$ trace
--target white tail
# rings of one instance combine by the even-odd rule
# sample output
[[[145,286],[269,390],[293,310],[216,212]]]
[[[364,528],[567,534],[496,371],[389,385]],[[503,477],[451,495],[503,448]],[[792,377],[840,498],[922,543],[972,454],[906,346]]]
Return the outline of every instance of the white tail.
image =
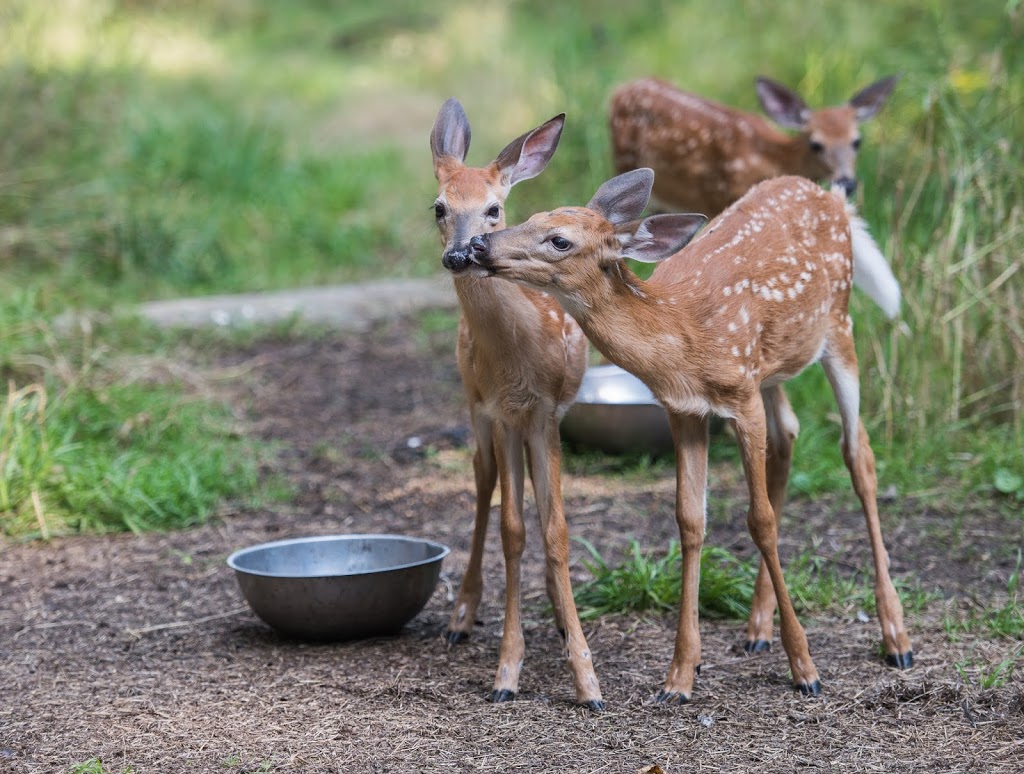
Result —
[[[853,205],[848,205],[847,210],[850,223],[853,255],[853,283],[863,291],[879,306],[889,319],[894,319],[899,315],[901,303],[901,293],[900,286],[892,271],[888,262],[869,233],[866,223],[856,214]]]
[[[535,495],[545,548],[547,589],[553,605],[557,626],[564,636],[567,660],[580,703],[598,712],[604,705],[571,590],[568,566],[568,532],[561,499],[559,420],[572,403],[586,368],[587,344],[580,328],[550,296],[513,285],[487,281],[478,267],[470,261],[468,244],[472,235],[505,228],[504,202],[513,184],[540,174],[556,150],[564,120],[563,114],[512,141],[491,164],[477,169],[464,164],[470,141],[469,121],[458,100],[450,99],[442,106],[430,136],[433,162],[440,189],[433,209],[444,247],[442,262],[451,272],[461,309],[456,355],[476,440],[475,458],[476,512],[469,561],[450,621],[448,639],[452,645],[466,639],[473,628],[482,592],[482,557],[492,494],[499,480],[501,495],[501,535],[506,567],[506,604],[501,650],[491,700],[499,703],[515,698],[525,649],[520,617],[520,568],[525,536],[523,516],[524,448]]]
[[[667,210],[717,215],[760,180],[791,174],[834,183],[851,195],[857,186],[855,163],[861,137],[858,125],[878,113],[897,80],[889,76],[856,93],[847,104],[812,111],[798,94],[767,78],[756,79],[756,90],[763,109],[779,126],[797,133],[785,134],[757,114],[740,111],[683,91],[660,79],[643,79],[620,86],[611,97],[610,122],[615,168],[620,172],[649,166],[656,172],[653,198]]]
[[[781,177],[759,184],[683,248],[705,219],[694,215],[660,215],[638,220],[652,188],[653,172],[643,168],[605,182],[588,205],[536,214],[521,226],[472,238],[472,259],[492,275],[550,291],[576,318],[591,341],[605,356],[642,379],[668,411],[676,449],[677,481],[676,513],[683,556],[683,588],[673,660],[659,700],[688,701],[701,652],[696,606],[707,477],[708,413],[731,418],[741,450],[750,496],[748,525],[763,558],[748,631],[748,651],[764,650],[771,641],[773,609],[778,602],[782,638],[795,685],[805,693],[817,693],[821,688],[804,633],[788,596],[777,548],[777,515],[782,506],[798,424],[780,385],[816,361],[823,364],[841,414],[843,455],[864,510],[874,558],[877,607],[887,659],[898,668],[912,665],[911,643],[904,627],[901,604],[891,581],[878,519],[874,457],[859,414],[858,366],[848,308],[853,268],[852,229],[849,216],[841,200],[802,177]],[[626,267],[625,257],[656,262],[666,257],[646,283]]]

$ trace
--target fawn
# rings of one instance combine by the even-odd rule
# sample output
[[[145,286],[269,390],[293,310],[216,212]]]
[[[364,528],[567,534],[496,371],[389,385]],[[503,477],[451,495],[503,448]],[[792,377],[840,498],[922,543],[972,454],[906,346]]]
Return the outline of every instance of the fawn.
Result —
[[[757,95],[764,110],[777,124],[797,134],[782,133],[759,115],[740,111],[680,90],[666,82],[651,78],[627,83],[616,90],[611,98],[610,121],[615,169],[620,172],[648,166],[655,171],[654,199],[667,210],[679,212],[700,212],[712,218],[745,193],[753,185],[768,178],[790,174],[833,183],[852,195],[856,188],[855,160],[861,139],[858,125],[878,113],[896,83],[896,77],[887,77],[859,91],[847,104],[811,111],[800,96],[777,82],[761,77],[756,79]]]
[[[772,610],[777,597],[783,642],[796,688],[817,695],[821,684],[785,584],[777,549],[777,507],[785,490],[797,422],[780,385],[814,362],[821,362],[836,397],[842,421],[842,452],[865,514],[874,560],[877,607],[888,663],[901,668],[912,666],[911,644],[903,623],[902,607],[891,580],[878,517],[874,457],[859,414],[858,364],[847,306],[855,271],[875,279],[866,289],[883,308],[899,307],[899,288],[865,226],[838,193],[828,192],[803,177],[785,176],[760,183],[688,242],[707,220],[700,214],[657,215],[640,220],[653,186],[654,172],[642,168],[606,181],[586,207],[565,207],[536,215],[517,227],[472,238],[472,260],[491,275],[551,293],[582,326],[588,338],[605,356],[643,380],[667,410],[675,444],[677,481],[676,512],[682,552],[682,592],[674,656],[658,701],[689,701],[701,655],[697,616],[699,560],[706,523],[708,415],[715,414],[731,419],[740,448],[749,491],[748,527],[764,561],[755,592],[754,611],[768,612],[767,631],[770,638]],[[626,267],[625,258],[661,262],[648,282],[640,280]]]
[[[458,100],[450,99],[441,107],[429,140],[439,189],[433,208],[444,247],[442,263],[451,272],[461,311],[457,340],[457,359],[476,441],[474,460],[476,512],[469,560],[450,621],[448,639],[453,645],[469,637],[482,593],[482,557],[491,499],[497,480],[501,491],[501,537],[506,569],[506,605],[499,664],[490,698],[496,703],[515,699],[525,647],[520,618],[520,570],[525,538],[523,517],[524,449],[538,509],[546,559],[546,583],[558,627],[562,635],[578,701],[596,712],[605,708],[590,653],[576,610],[568,569],[568,530],[563,510],[560,479],[561,456],[559,422],[574,400],[586,368],[588,344],[577,323],[547,294],[508,283],[491,283],[470,259],[469,240],[475,234],[505,228],[504,203],[512,185],[540,174],[556,150],[564,122],[564,113],[510,142],[491,164],[477,169],[464,165],[471,134],[468,118]]]

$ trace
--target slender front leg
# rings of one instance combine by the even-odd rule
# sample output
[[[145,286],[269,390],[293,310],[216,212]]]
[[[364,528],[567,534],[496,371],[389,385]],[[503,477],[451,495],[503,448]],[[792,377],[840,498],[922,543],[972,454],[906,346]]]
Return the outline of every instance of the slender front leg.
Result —
[[[698,622],[698,603],[701,553],[706,521],[708,418],[668,412],[675,448],[677,481],[675,513],[679,531],[682,560],[681,595],[674,654],[664,686],[654,699],[658,702],[687,703],[692,695],[695,672],[701,660],[701,646]]]
[[[842,447],[843,455],[864,512],[874,561],[876,605],[888,664],[901,669],[910,668],[914,662],[910,639],[904,625],[902,605],[889,574],[889,560],[882,536],[877,505],[877,479],[874,456],[867,433],[859,417],[859,386],[858,367],[852,337],[840,332],[821,361],[834,392],[841,415],[843,428]]]
[[[490,696],[491,701],[498,703],[513,700],[518,690],[519,677],[525,651],[521,619],[521,561],[525,543],[525,528],[523,520],[523,442],[521,433],[497,423],[494,428],[494,445],[499,473],[501,492],[501,537],[506,569],[506,598],[503,634],[494,686]]]
[[[482,563],[491,502],[497,479],[497,468],[493,444],[493,432],[492,421],[471,407],[471,416],[476,442],[476,449],[473,461],[476,491],[476,511],[468,565],[459,590],[449,624],[447,639],[450,644],[456,644],[467,640],[474,625],[483,590]]]
[[[755,543],[760,551],[773,585],[779,608],[782,642],[789,661],[794,684],[803,693],[820,694],[820,683],[816,669],[811,658],[805,633],[797,618],[785,584],[780,560],[778,555],[776,518],[767,494],[765,453],[766,439],[766,425],[764,408],[760,395],[755,394],[747,403],[744,411],[735,417],[734,424],[741,451],[750,497],[748,525]]]
[[[780,523],[791,466],[793,443],[799,431],[799,423],[790,405],[781,385],[762,389],[762,398],[766,415],[767,443],[766,471],[768,496],[774,512],[777,528]],[[744,648],[749,654],[770,650],[776,599],[767,567],[762,559],[756,581]]]
[[[569,545],[568,528],[564,514],[560,484],[561,451],[558,424],[554,417],[546,417],[541,426],[532,429],[527,441],[531,464],[530,468],[538,509],[545,552],[548,588],[564,637],[565,652],[568,666],[573,678],[578,702],[594,711],[602,711],[605,707],[593,666],[591,653],[583,632],[572,592],[568,565]]]

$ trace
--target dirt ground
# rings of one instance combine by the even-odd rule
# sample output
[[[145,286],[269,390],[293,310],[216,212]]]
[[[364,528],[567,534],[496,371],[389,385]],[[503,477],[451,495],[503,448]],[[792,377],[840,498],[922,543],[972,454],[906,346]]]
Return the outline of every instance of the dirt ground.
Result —
[[[497,706],[487,702],[500,638],[504,578],[495,520],[489,538],[483,620],[467,643],[449,649],[443,639],[452,596],[466,566],[472,510],[471,443],[448,330],[431,334],[415,321],[402,321],[360,335],[267,340],[199,364],[241,374],[227,383],[248,431],[278,448],[277,462],[265,472],[289,478],[298,494],[286,505],[226,508],[206,526],[177,533],[74,538],[0,546],[0,772],[60,772],[95,757],[111,772],[636,771],[656,763],[666,773],[688,771],[1023,771],[1024,762],[1024,678],[1017,672],[995,689],[978,687],[979,671],[1019,654],[1020,643],[968,633],[951,640],[942,621],[1004,598],[1023,524],[1000,517],[983,501],[968,511],[895,495],[882,505],[894,576],[943,597],[908,617],[916,665],[904,674],[885,667],[878,655],[878,626],[855,615],[802,616],[823,684],[823,695],[807,699],[791,690],[782,647],[752,658],[741,653],[742,622],[701,621],[704,664],[688,706],[651,705],[671,658],[675,619],[610,616],[584,624],[609,710],[596,716],[576,706],[558,635],[545,611],[541,550],[532,519],[524,571],[527,654],[517,701]],[[224,559],[234,548],[305,534],[392,532],[428,537],[452,546],[437,592],[422,613],[397,637],[328,645],[305,644],[280,638],[248,611]],[[674,533],[671,474],[625,475],[570,458],[564,484],[571,531],[613,558],[635,537],[647,548],[663,550]],[[848,496],[792,501],[781,526],[783,557],[813,549],[843,571],[868,566],[862,518]],[[749,557],[740,478],[731,464],[713,468],[709,541]],[[581,547],[573,545],[575,581],[585,580]]]

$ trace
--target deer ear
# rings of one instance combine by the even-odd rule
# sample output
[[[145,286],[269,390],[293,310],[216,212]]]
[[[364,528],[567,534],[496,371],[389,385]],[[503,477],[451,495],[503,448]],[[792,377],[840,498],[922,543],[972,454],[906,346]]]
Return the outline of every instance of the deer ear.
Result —
[[[802,129],[810,115],[810,111],[803,99],[797,94],[781,84],[764,77],[758,77],[755,82],[757,96],[764,112],[782,127],[793,129]]]
[[[453,157],[460,162],[464,161],[470,145],[471,133],[469,122],[465,112],[459,101],[451,97],[442,106],[435,121],[430,137],[430,143],[436,176],[443,157]]]
[[[880,110],[897,82],[899,76],[889,76],[863,89],[851,98],[849,105],[854,108],[856,120],[860,123],[871,118]]]
[[[538,175],[544,170],[556,150],[564,124],[565,114],[562,113],[514,140],[499,154],[494,163],[501,171],[503,177],[509,186]]]
[[[654,171],[648,168],[641,168],[620,175],[605,182],[598,190],[587,205],[587,208],[597,212],[614,225],[633,221],[640,217],[650,198],[654,180]]]
[[[668,214],[651,216],[637,223],[625,224],[616,232],[622,244],[624,256],[641,262],[650,263],[658,262],[674,254],[686,246],[708,219],[702,214],[688,213],[686,214]]]

